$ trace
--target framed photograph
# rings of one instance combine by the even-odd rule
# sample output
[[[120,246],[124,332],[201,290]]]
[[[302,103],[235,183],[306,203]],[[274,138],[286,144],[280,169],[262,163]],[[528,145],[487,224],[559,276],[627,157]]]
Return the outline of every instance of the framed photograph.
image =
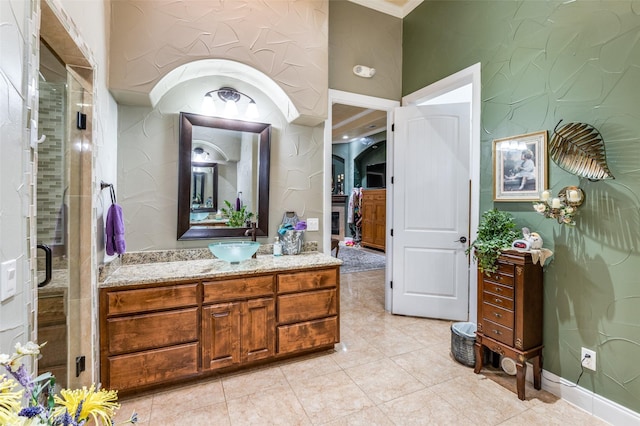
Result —
[[[514,202],[533,201],[539,200],[540,193],[546,189],[548,172],[547,163],[547,130],[538,132],[493,140],[493,171],[494,201]]]

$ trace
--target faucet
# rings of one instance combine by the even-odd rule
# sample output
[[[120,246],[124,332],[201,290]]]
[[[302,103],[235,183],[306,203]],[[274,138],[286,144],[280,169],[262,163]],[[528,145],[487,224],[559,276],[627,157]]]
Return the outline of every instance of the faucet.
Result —
[[[257,241],[256,236],[257,238],[256,231],[256,222],[251,222],[251,227],[245,231],[245,236],[251,236],[251,241],[255,242]],[[253,259],[257,258],[257,253],[254,253],[252,257]]]

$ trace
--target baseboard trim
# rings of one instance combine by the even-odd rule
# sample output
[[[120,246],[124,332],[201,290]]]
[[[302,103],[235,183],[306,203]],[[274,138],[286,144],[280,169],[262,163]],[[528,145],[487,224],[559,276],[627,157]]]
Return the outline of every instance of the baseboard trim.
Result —
[[[542,388],[547,391],[572,404],[596,417],[613,425],[620,426],[632,426],[640,424],[640,413],[635,412],[617,403],[607,399],[589,390],[579,386],[546,370],[543,370],[542,379]],[[532,368],[527,368],[528,377]]]

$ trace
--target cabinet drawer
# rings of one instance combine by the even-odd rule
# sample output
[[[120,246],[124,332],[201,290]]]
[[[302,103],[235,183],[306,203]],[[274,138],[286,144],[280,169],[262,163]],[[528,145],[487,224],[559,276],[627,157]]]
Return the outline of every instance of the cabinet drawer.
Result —
[[[338,329],[338,322],[337,317],[325,318],[327,319],[318,320],[278,327],[278,354],[283,354],[331,345],[337,343]]]
[[[514,295],[514,286],[507,286],[499,284],[489,281],[483,281],[483,289],[485,292],[489,292],[500,297],[508,298],[509,299],[513,299]]]
[[[243,278],[204,282],[204,290],[203,303],[212,303],[265,296],[272,296],[274,292],[273,279],[272,275],[267,276],[249,277]]]
[[[107,293],[107,315],[128,314],[144,312],[156,310],[176,308],[194,305],[197,305],[197,283],[182,285],[120,291],[112,291]]]
[[[282,295],[278,296],[277,321],[280,323],[286,323],[302,321],[330,316],[337,314],[337,306],[336,289],[324,290],[294,294]]]
[[[491,321],[484,321],[484,329],[483,331],[484,335],[506,344],[513,347],[513,329],[498,324]]]
[[[38,332],[38,339],[40,343],[48,343],[40,349],[42,356],[38,363],[38,368],[41,371],[50,366],[66,365],[67,343],[67,328],[66,324],[62,324],[58,325],[45,327],[39,327]]]
[[[514,315],[513,311],[510,311],[484,302],[482,309],[483,318],[493,322],[495,322],[506,327],[513,328],[514,326]]]
[[[66,324],[65,298],[63,294],[58,294],[56,295],[50,295],[44,296],[40,295],[38,299],[38,326],[41,327],[56,325]]]
[[[507,264],[499,262],[497,272],[492,273],[488,276],[484,274],[484,282],[488,281],[505,285],[513,286],[514,280],[514,266],[511,264]]]
[[[278,275],[278,292],[282,293],[316,289],[336,286],[338,281],[337,273],[337,269],[332,269],[328,270],[321,270]]]
[[[483,294],[483,302],[498,306],[510,310],[514,310],[514,302],[512,298],[505,297],[484,291]]]
[[[198,374],[198,343],[183,345],[118,356],[108,357],[109,382],[106,388],[124,390],[170,381]]]
[[[129,352],[190,342],[198,339],[198,307],[180,310],[107,319],[108,349],[110,354]]]

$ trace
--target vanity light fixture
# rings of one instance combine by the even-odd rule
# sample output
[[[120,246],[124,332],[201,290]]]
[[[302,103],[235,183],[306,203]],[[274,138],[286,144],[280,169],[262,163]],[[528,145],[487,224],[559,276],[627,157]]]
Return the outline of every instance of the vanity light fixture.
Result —
[[[209,161],[210,157],[210,154],[200,147],[196,147],[193,151],[192,157],[192,161],[197,162],[205,162]]]
[[[216,108],[214,94],[217,94],[218,99],[224,102],[224,107],[223,114],[228,117],[234,117],[238,115],[237,103],[244,97],[248,99],[248,105],[245,111],[245,117],[253,119],[260,117],[256,102],[249,96],[230,87],[222,87],[222,88],[208,92],[204,96],[202,104],[202,110],[205,115],[216,115]]]

